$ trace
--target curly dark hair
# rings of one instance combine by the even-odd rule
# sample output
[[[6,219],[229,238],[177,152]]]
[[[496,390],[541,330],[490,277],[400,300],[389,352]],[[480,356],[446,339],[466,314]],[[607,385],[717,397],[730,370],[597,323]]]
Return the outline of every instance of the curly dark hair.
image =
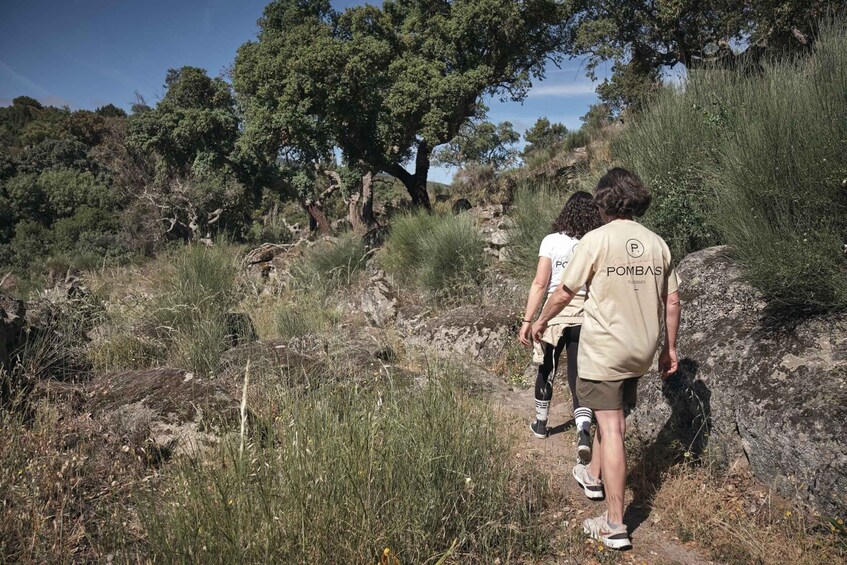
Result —
[[[565,234],[578,239],[590,231],[600,227],[603,223],[591,194],[584,191],[577,191],[566,202],[557,218],[552,225],[552,232]]]
[[[598,208],[608,216],[642,216],[647,210],[651,202],[651,193],[636,174],[625,169],[617,167],[609,170],[600,180],[594,192],[594,201]]]

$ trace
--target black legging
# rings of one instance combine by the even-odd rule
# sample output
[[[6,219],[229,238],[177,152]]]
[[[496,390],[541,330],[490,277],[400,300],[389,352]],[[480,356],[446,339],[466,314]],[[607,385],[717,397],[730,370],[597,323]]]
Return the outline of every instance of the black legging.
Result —
[[[544,359],[541,365],[539,365],[535,389],[535,396],[536,400],[548,401],[552,399],[553,391],[553,383],[555,375],[554,367],[558,368],[559,359],[563,350],[567,349],[567,373],[568,383],[573,401],[573,411],[580,407],[576,391],[577,369],[577,356],[581,326],[568,326],[564,331],[556,346],[543,342]]]

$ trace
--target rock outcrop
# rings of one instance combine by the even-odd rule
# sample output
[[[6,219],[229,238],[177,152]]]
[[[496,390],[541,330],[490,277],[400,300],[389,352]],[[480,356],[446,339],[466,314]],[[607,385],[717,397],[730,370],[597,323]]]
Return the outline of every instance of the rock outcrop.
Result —
[[[375,271],[369,280],[362,294],[361,301],[361,309],[370,325],[382,328],[393,322],[397,315],[397,298],[384,271]]]
[[[219,438],[214,432],[219,424],[238,421],[238,403],[221,384],[180,369],[168,368],[157,368],[121,372],[96,376],[86,387],[88,398],[87,408],[94,419],[108,424],[110,428],[123,429],[126,435],[146,435],[149,443],[167,456],[173,453],[195,454],[202,449],[217,442]]]
[[[647,443],[676,440],[692,451],[707,451],[708,456],[729,463],[745,459],[756,477],[782,494],[806,502],[824,514],[843,516],[847,513],[847,441],[843,435],[847,419],[847,315],[800,319],[771,313],[762,297],[743,280],[741,273],[725,248],[712,248],[688,255],[679,266],[683,312],[679,341],[680,372],[664,383],[653,375],[642,380],[639,389],[639,406],[631,418],[637,433]]]
[[[445,356],[453,356],[462,361],[489,361],[496,357],[513,335],[517,314],[508,307],[493,307],[463,306],[431,318],[425,310],[409,306],[399,312],[396,324],[399,332],[404,338],[407,345],[417,349],[435,351]]]

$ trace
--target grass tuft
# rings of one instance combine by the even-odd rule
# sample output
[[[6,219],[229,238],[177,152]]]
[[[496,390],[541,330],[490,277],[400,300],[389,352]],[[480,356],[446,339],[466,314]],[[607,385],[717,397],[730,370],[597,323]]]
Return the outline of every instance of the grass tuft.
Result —
[[[279,385],[261,396],[267,405],[249,407],[267,423],[267,438],[248,446],[241,458],[235,442],[226,443],[210,459],[183,463],[141,510],[155,559],[198,561],[377,562],[385,546],[402,562],[425,562],[452,550],[462,562],[486,562],[522,555],[538,544],[532,522],[543,492],[531,476],[517,476],[492,411],[454,386],[447,374],[418,389],[396,390],[388,380],[368,388],[339,383],[303,393]]]
[[[484,243],[471,217],[467,215],[431,214],[421,212],[395,218],[385,245],[385,251],[382,261],[383,266],[401,282],[414,285],[426,292],[433,299],[456,299],[470,296],[478,292],[483,278],[484,262],[483,253]]]

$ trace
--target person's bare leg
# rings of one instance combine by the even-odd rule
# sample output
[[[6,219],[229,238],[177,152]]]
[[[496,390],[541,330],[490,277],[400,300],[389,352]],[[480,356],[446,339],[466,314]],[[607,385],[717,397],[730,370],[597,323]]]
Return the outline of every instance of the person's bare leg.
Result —
[[[601,433],[598,425],[593,441],[592,454],[592,459],[587,468],[591,478],[598,479],[602,479],[602,460]]]
[[[599,410],[595,411],[599,432],[602,436],[599,449],[596,453],[602,453],[601,467],[609,522],[613,524],[622,524],[623,520],[626,466],[626,458],[624,442],[625,426],[624,410],[618,410]]]

